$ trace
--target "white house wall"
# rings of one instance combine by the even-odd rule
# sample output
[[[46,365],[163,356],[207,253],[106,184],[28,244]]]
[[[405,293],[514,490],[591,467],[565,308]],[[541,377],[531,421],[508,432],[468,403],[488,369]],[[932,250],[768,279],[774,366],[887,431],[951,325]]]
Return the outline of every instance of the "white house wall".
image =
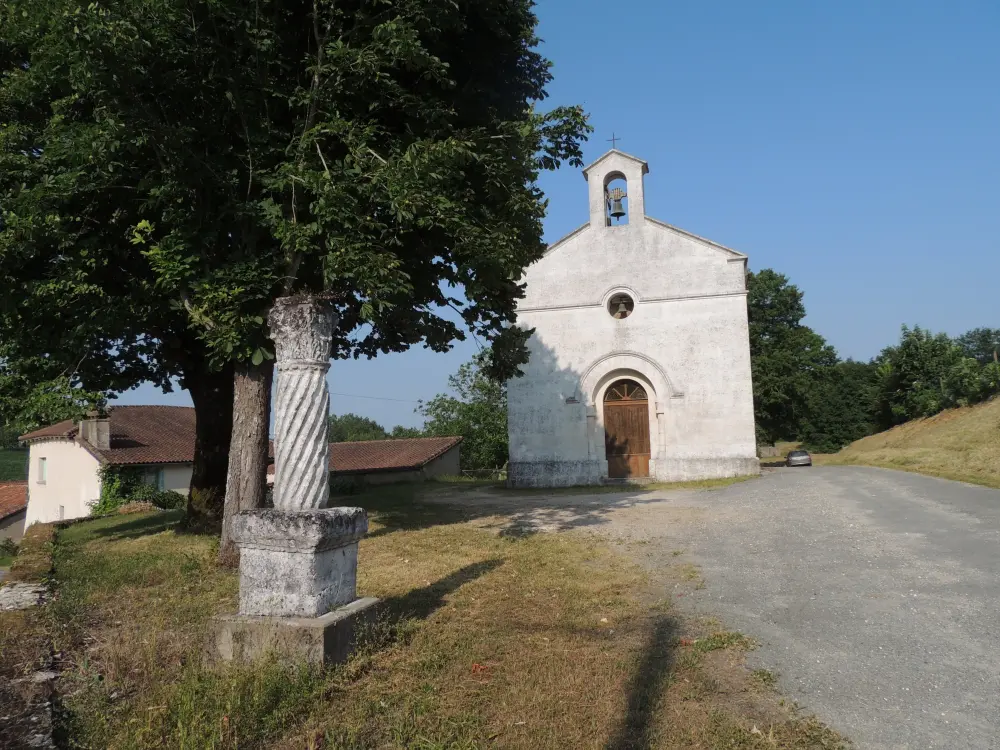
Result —
[[[162,465],[163,477],[163,489],[166,491],[174,491],[186,495],[189,491],[193,468],[193,464],[180,464],[176,465]]]
[[[29,451],[28,504],[25,522],[26,527],[39,522],[43,523],[83,517],[90,514],[90,504],[100,498],[99,461],[86,449],[70,439],[56,439],[32,443]],[[46,478],[44,484],[39,481],[39,458],[46,458]]]

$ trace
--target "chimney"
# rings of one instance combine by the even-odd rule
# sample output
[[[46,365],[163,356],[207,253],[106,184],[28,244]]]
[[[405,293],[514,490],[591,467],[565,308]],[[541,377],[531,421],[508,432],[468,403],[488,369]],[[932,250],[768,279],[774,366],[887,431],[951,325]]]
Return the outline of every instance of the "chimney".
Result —
[[[89,411],[85,419],[80,422],[79,437],[98,450],[110,450],[110,421],[107,415],[97,411]]]

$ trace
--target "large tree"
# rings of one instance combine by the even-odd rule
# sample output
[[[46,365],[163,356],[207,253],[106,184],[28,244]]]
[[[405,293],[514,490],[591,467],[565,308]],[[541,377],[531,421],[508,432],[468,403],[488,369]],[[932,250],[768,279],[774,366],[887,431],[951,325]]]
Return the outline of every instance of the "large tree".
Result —
[[[350,413],[340,415],[331,414],[329,418],[329,442],[344,442],[378,440],[387,439],[390,435],[384,428],[373,419]]]
[[[856,440],[873,433],[876,429],[876,403],[878,383],[877,366],[872,362],[859,362],[848,359],[820,369],[816,374],[806,395],[805,415],[796,435],[808,449],[825,453],[831,453]]]
[[[440,394],[418,408],[425,418],[424,433],[433,436],[463,436],[463,441],[460,452],[462,470],[491,470],[503,468],[508,459],[507,402],[506,381],[496,379],[489,374],[493,366],[491,350],[484,350],[471,361],[462,365],[455,375],[449,377],[450,393]]]
[[[809,395],[824,370],[837,362],[836,353],[823,338],[801,322],[805,315],[802,292],[783,275],[768,268],[756,273],[748,273],[748,314],[755,415],[758,439],[768,443],[797,436],[807,415]]]
[[[971,330],[958,337],[955,341],[962,349],[965,356],[976,359],[982,366],[1000,360],[1000,329],[994,328],[979,327]]]
[[[179,376],[198,409],[199,454],[228,455],[233,379],[244,410],[236,415],[236,454],[247,476],[262,476],[260,409],[266,409],[270,348],[264,324],[267,307],[280,294],[325,292],[336,297],[341,321],[334,356],[371,356],[420,343],[444,351],[468,329],[497,342],[493,363],[498,375],[509,374],[524,360],[523,333],[508,325],[513,319],[521,270],[542,254],[541,223],[545,204],[535,178],[565,160],[581,164],[580,141],[589,129],[579,107],[535,110],[551,77],[548,62],[537,53],[531,0],[403,0],[399,2],[126,0],[83,6],[64,0],[10,0],[1,6],[0,157],[0,297],[13,300],[0,319],[0,332],[16,336],[23,353],[85,358],[94,371],[81,370],[81,381],[98,390],[118,390],[147,378],[166,386]],[[201,440],[202,425],[214,425],[215,441]],[[43,335],[21,336],[24,325]],[[263,491],[254,480],[244,491]],[[440,314],[451,307],[460,319]]]

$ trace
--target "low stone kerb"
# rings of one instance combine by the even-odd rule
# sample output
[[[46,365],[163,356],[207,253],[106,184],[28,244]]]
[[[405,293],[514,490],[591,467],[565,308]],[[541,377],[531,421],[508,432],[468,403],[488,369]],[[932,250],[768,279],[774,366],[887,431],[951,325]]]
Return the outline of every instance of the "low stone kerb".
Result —
[[[235,542],[241,549],[262,549],[292,552],[317,552],[346,546],[357,543],[368,532],[368,520],[366,510],[356,507],[334,507],[336,508],[295,510],[262,509],[243,511],[232,518],[231,534]]]

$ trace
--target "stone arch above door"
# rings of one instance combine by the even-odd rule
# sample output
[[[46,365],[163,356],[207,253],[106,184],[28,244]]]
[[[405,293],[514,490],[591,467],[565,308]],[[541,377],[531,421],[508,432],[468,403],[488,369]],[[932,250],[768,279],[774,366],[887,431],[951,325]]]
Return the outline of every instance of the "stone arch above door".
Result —
[[[581,378],[581,392],[589,405],[596,405],[603,394],[599,393],[612,377],[628,377],[627,373],[631,372],[638,373],[652,388],[650,399],[664,400],[683,396],[683,392],[670,379],[662,367],[648,356],[635,352],[615,352],[598,358],[585,370]]]

